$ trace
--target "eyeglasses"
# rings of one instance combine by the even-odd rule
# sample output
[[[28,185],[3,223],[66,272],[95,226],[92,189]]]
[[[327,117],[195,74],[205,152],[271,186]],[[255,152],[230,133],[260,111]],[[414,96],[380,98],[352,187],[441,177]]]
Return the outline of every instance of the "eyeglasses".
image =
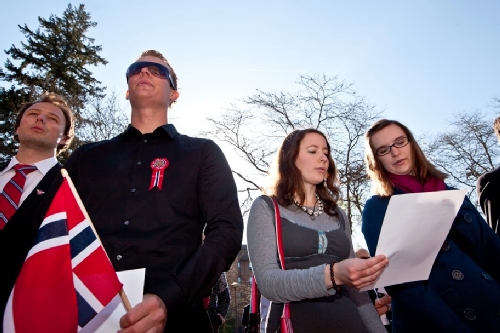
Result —
[[[383,146],[377,149],[375,152],[376,155],[381,156],[391,153],[392,147],[399,148],[405,147],[409,142],[410,140],[406,137],[399,137],[401,138],[397,138],[395,142],[391,145],[387,146]]]
[[[136,62],[131,64],[128,68],[126,72],[126,78],[128,83],[129,78],[133,75],[139,74],[143,68],[148,68],[149,72],[153,75],[160,78],[164,79],[168,79],[172,88],[177,89],[170,74],[169,69],[161,64],[153,62]]]

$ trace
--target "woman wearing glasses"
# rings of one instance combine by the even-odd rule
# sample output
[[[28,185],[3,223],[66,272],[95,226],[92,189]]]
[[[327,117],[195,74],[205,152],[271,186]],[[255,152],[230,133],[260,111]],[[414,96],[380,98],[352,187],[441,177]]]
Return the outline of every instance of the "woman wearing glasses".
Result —
[[[469,199],[466,197],[454,221],[452,228],[436,258],[428,280],[412,282],[386,287],[387,291],[392,298],[392,327],[394,333],[424,332],[500,332],[500,244],[500,238],[490,229]],[[365,160],[375,195],[366,202],[362,216],[362,230],[371,254],[375,253],[385,213],[391,196],[408,193],[440,191],[450,189],[444,182],[446,175],[434,167],[427,159],[408,128],[397,121],[382,119],[373,124],[365,136]]]

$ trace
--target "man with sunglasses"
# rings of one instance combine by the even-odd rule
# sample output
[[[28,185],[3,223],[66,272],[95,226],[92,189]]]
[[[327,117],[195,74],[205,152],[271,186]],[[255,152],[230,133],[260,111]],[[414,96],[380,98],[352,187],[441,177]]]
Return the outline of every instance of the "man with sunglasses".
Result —
[[[82,146],[71,155],[66,166],[116,271],[146,267],[143,301],[121,318],[120,323],[124,332],[212,332],[209,316],[203,306],[203,298],[210,295],[211,288],[224,270],[228,270],[241,248],[243,225],[235,184],[230,168],[220,148],[211,140],[189,137],[178,133],[173,125],[168,123],[168,109],[179,97],[176,74],[161,53],[151,50],[143,53],[126,71],[128,90],[126,95],[131,104],[131,124],[122,134],[110,140]],[[205,240],[202,245],[201,236],[205,225]]]

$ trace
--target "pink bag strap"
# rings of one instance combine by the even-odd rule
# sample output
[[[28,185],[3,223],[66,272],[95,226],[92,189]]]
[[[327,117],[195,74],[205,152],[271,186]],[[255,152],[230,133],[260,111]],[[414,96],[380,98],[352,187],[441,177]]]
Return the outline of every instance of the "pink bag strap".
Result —
[[[278,204],[275,198],[271,198],[274,204],[275,216],[276,237],[277,241],[278,254],[282,269],[285,270],[285,263],[282,239],[281,217],[280,214]]]
[[[251,296],[250,309],[250,313],[258,313],[260,312],[259,305],[259,301],[258,303],[259,297],[258,293],[259,293],[257,284],[256,283],[255,277],[253,274],[252,279]]]
[[[282,235],[281,218],[279,210],[278,204],[275,198],[271,198],[273,202],[275,211],[275,219],[277,246],[278,250],[278,254],[282,269],[285,270],[285,260],[282,241]],[[288,318],[290,318],[290,312],[289,303],[285,303],[284,306],[283,313],[283,317]]]

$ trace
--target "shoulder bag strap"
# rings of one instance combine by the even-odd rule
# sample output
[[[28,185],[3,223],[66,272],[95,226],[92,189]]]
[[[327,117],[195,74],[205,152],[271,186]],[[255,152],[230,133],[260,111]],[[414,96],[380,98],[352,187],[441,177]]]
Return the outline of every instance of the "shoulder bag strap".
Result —
[[[257,284],[255,278],[254,274],[252,277],[251,297],[250,308],[250,313],[259,313],[259,302],[259,292]]]
[[[285,260],[282,241],[282,237],[281,218],[279,210],[278,204],[275,198],[271,198],[274,205],[276,225],[276,234],[277,242],[278,254],[281,264],[282,269],[285,270]],[[281,331],[293,332],[290,320],[290,310],[289,303],[284,303],[284,305],[282,317],[282,321],[281,325],[287,325],[286,328],[281,327]]]
[[[282,269],[285,270],[285,262],[283,248],[282,240],[281,219],[278,204],[275,198],[271,198],[273,202],[274,206],[275,218],[276,235],[277,243],[278,254]]]

